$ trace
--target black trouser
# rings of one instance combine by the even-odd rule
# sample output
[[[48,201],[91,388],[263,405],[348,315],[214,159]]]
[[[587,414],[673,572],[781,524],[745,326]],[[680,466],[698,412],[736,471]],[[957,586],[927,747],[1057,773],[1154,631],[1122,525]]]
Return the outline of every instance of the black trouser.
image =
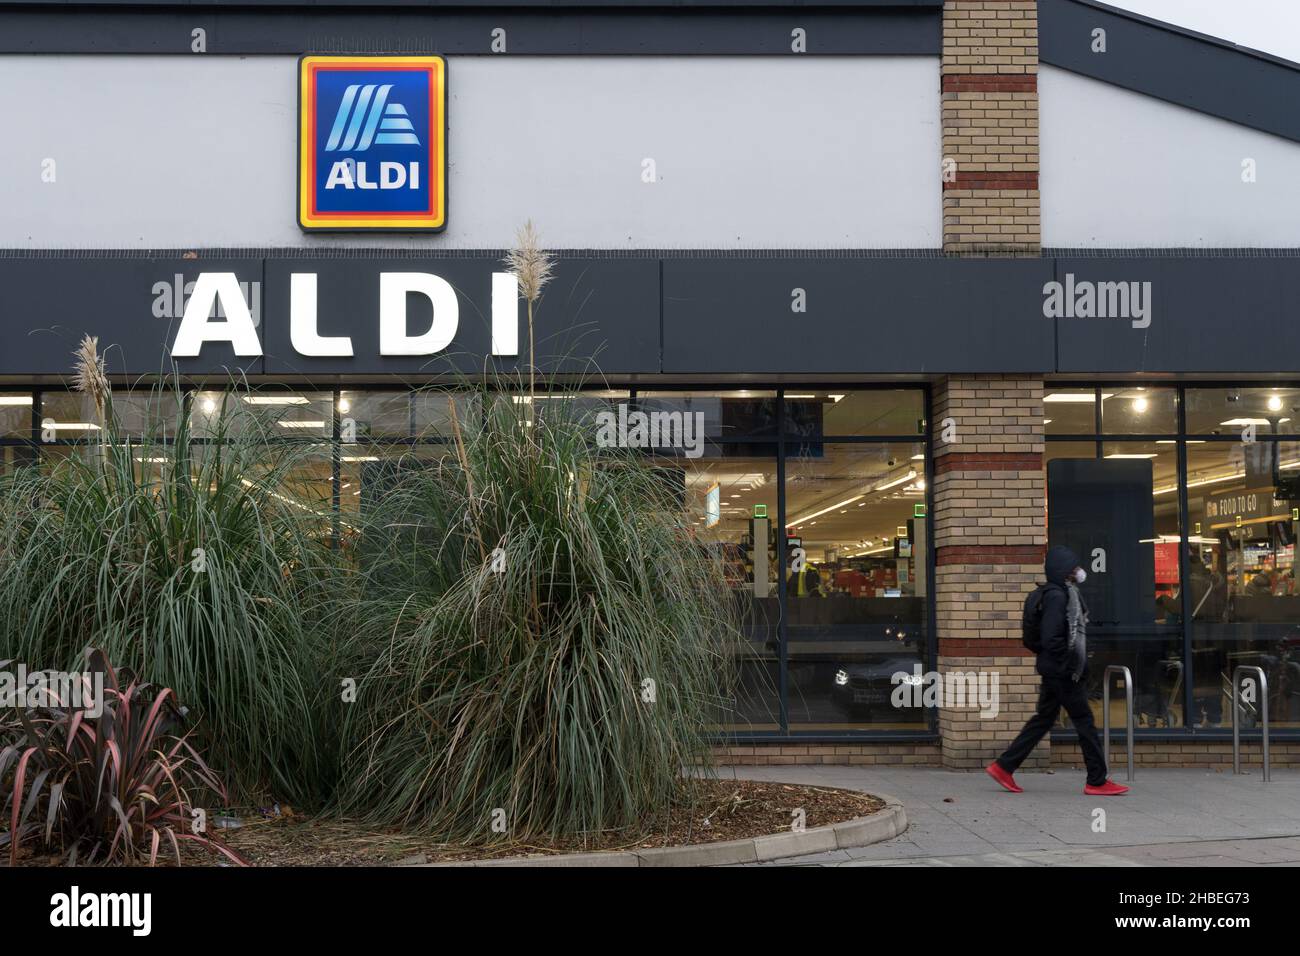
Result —
[[[1091,785],[1100,785],[1107,780],[1107,770],[1100,740],[1091,709],[1088,703],[1085,683],[1063,678],[1042,677],[1040,694],[1036,711],[1010,746],[996,761],[1007,771],[1013,774],[1056,722],[1062,705],[1078,734],[1080,747],[1087,767],[1087,782]]]

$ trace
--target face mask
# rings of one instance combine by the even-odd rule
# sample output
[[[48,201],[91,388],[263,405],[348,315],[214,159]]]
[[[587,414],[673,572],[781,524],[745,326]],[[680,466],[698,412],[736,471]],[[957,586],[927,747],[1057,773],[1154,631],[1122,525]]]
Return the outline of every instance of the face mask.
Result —
[[[1081,584],[1085,582],[1087,575],[1085,571],[1081,568],[1075,570],[1073,577],[1077,584]]]

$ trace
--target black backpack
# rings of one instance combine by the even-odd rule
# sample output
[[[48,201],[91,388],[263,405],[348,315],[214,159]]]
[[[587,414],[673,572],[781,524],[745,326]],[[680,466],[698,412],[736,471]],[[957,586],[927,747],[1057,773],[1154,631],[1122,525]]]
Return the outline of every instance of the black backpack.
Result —
[[[1046,592],[1052,585],[1048,584],[1039,584],[1025,599],[1022,617],[1022,643],[1025,648],[1036,654],[1040,653],[1042,649],[1041,625],[1043,610],[1043,599]]]

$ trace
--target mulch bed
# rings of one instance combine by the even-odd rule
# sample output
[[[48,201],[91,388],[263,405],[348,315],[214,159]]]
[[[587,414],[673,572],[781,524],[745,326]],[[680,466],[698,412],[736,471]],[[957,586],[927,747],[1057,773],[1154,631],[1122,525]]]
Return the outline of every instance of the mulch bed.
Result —
[[[674,806],[668,818],[649,833],[606,832],[554,843],[518,842],[481,847],[442,844],[433,839],[408,832],[378,830],[371,826],[328,818],[306,819],[290,813],[273,818],[243,819],[239,828],[221,831],[221,840],[255,866],[363,866],[410,862],[449,862],[492,859],[526,855],[637,849],[727,841],[789,831],[794,820],[791,812],[803,808],[806,828],[828,825],[883,810],[884,802],[870,794],[829,788],[750,781],[703,781],[695,804]],[[198,856],[187,853],[187,863],[213,863],[211,855]]]

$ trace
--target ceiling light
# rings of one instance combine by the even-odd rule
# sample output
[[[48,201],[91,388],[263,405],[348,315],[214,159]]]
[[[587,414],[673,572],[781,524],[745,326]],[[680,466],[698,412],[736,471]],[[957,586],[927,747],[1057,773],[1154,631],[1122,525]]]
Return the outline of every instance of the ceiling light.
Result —
[[[33,401],[32,396],[0,396],[0,406],[31,406]]]
[[[284,396],[243,396],[242,400],[247,404],[261,406],[278,406],[301,405],[309,404],[309,400],[304,396],[288,395]]]
[[[1047,403],[1060,403],[1091,404],[1095,403],[1095,396],[1093,392],[1058,392],[1045,395],[1043,401]],[[1113,397],[1113,393],[1102,393],[1103,400]]]
[[[1144,397],[1139,397],[1133,401],[1132,406],[1135,413],[1142,414],[1147,411],[1149,405],[1148,400]]]
[[[1269,410],[1278,411],[1282,409],[1282,400],[1279,395],[1274,394],[1269,397],[1267,404]]]
[[[839,509],[849,504],[857,501],[865,497],[865,494],[859,494],[817,511],[788,522],[786,526],[788,528],[801,524],[810,519],[818,517],[831,511]]]
[[[286,428],[309,429],[317,429],[324,428],[326,423],[322,420],[306,420],[302,421],[280,421],[276,423],[281,427]]]
[[[97,424],[82,422],[55,422],[47,420],[42,422],[42,428],[54,430],[83,431],[99,431],[101,427]]]
[[[875,486],[874,491],[882,491],[906,482],[916,477],[918,473],[913,469],[909,469],[905,475],[896,479]]]
[[[1108,459],[1152,459],[1157,457],[1157,453],[1118,453],[1103,456]]]

